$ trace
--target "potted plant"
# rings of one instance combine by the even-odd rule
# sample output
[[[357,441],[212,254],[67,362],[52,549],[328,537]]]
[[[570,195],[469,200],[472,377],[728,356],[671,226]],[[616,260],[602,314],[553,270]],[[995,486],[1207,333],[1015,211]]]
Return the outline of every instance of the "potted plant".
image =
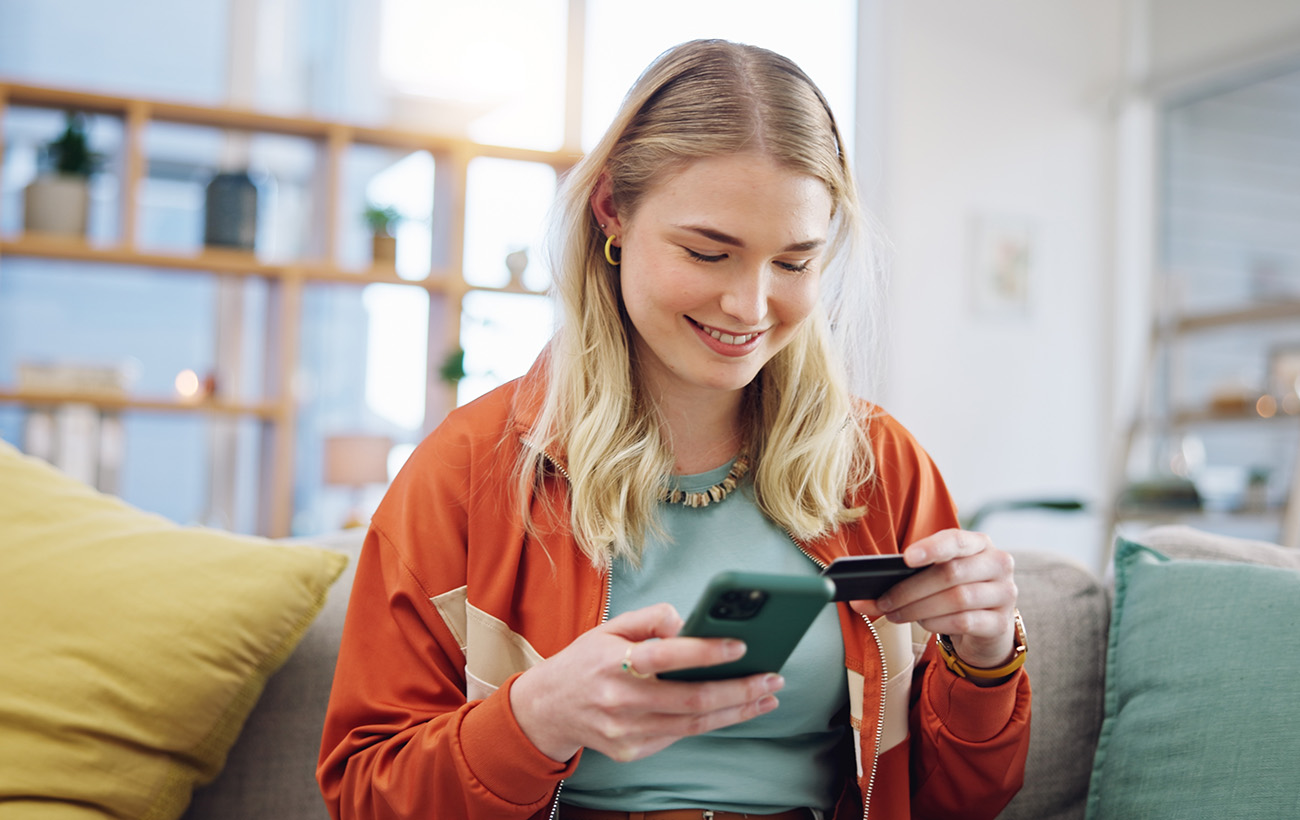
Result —
[[[383,207],[372,204],[365,209],[363,216],[372,232],[372,256],[374,264],[391,266],[395,263],[396,253],[396,242],[395,231],[403,218],[397,208],[392,206]]]
[[[439,369],[440,379],[454,389],[467,374],[464,365],[465,350],[457,346],[446,355]]]
[[[84,113],[68,111],[64,129],[58,137],[43,147],[38,161],[41,171],[24,192],[25,226],[27,231],[51,234],[85,236],[89,206],[89,179],[98,170],[102,157],[90,150]]]

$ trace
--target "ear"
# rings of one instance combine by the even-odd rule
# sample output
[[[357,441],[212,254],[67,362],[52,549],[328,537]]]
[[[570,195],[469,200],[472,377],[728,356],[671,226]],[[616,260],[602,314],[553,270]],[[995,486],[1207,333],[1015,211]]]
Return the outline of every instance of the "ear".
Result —
[[[602,172],[590,199],[591,208],[598,224],[603,226],[603,231],[606,236],[612,235],[617,236],[622,233],[622,225],[613,199],[612,186],[608,172]]]

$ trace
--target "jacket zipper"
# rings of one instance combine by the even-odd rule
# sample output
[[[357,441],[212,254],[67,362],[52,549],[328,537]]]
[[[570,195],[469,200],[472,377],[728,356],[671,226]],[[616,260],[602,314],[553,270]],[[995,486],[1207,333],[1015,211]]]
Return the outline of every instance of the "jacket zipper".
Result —
[[[878,767],[878,761],[881,750],[883,727],[885,717],[888,674],[887,661],[880,637],[873,623],[864,615],[860,615],[871,633],[877,647],[881,668],[881,676],[878,720],[875,735],[875,746],[866,790],[863,795],[863,819],[869,818],[869,807]],[[808,551],[797,538],[787,531],[787,535],[799,550],[823,571],[827,568],[826,564]]]
[[[526,447],[538,449],[543,459],[552,465],[565,479],[571,486],[572,480],[564,465],[557,459],[544,449],[537,448],[535,444],[524,436],[520,436],[520,442]]]
[[[599,622],[601,624],[605,623],[608,619],[611,602],[612,590],[612,566],[606,574],[604,596],[604,601]],[[561,780],[557,784],[553,799],[551,811],[549,816],[550,820],[557,820],[560,794],[564,786],[565,780]]]
[[[612,564],[605,576],[604,587],[604,599],[598,624],[604,624],[608,619],[611,604],[612,590]],[[559,800],[565,781],[562,779],[557,783],[549,816],[549,820],[557,820],[558,816]],[[544,459],[548,462],[571,484],[571,480],[564,466],[543,449],[541,453]],[[530,444],[525,440],[524,444]]]
[[[865,616],[860,616],[869,628],[876,643],[881,666],[881,691],[879,712],[875,736],[875,747],[867,787],[863,796],[863,814],[864,820],[869,817],[869,806],[874,786],[882,744],[883,726],[886,710],[886,686],[888,679],[887,661],[880,637],[873,623]]]

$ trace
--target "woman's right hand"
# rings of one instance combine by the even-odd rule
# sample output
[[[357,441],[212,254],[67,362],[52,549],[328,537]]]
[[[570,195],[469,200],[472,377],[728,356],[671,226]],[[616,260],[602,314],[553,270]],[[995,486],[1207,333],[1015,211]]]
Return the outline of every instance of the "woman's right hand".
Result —
[[[587,632],[557,654],[521,674],[510,690],[510,706],[522,730],[540,751],[557,762],[567,761],[583,747],[594,749],[622,763],[649,756],[681,738],[740,723],[777,708],[775,693],[785,684],[778,674],[762,674],[729,680],[698,682],[667,681],[654,676],[661,672],[723,663],[743,656],[745,647],[739,640],[676,637],[684,622],[670,604],[660,604],[622,614]],[[624,668],[625,656],[644,678]]]

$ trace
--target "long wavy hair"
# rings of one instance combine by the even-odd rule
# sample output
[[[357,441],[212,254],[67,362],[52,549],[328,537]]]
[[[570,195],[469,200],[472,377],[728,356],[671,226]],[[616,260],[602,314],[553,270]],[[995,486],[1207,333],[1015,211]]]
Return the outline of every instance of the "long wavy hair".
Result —
[[[591,210],[590,199],[603,173],[609,176],[615,208],[627,220],[657,183],[695,159],[760,150],[783,166],[821,180],[833,199],[831,235],[824,257],[820,302],[789,344],[773,357],[745,389],[743,408],[744,447],[752,459],[755,499],[765,514],[799,540],[812,539],[864,514],[852,499],[876,474],[864,410],[851,399],[849,364],[866,364],[875,344],[879,280],[870,225],[862,211],[834,117],[820,90],[794,62],[764,48],[704,39],[675,46],[654,61],[632,87],[604,138],[566,175],[551,215],[550,253],[559,324],[546,354],[549,381],[542,407],[521,455],[519,470],[520,503],[526,506],[531,487],[546,470],[562,469],[569,483],[569,518],[579,546],[598,568],[619,557],[638,562],[646,534],[657,526],[658,499],[675,463],[654,406],[641,384],[632,341],[634,332],[621,302],[618,271],[604,260],[604,235]]]

